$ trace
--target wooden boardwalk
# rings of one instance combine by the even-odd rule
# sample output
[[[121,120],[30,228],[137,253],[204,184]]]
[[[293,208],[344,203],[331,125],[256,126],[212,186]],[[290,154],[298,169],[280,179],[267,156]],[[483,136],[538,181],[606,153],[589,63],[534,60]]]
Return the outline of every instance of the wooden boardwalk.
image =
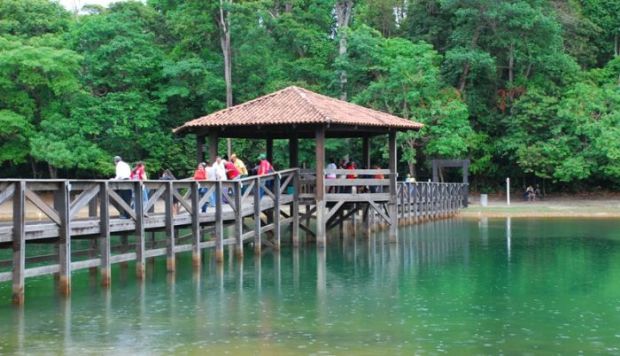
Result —
[[[378,227],[391,226],[453,216],[463,204],[465,185],[449,183],[394,183],[395,177],[377,179],[364,177],[380,174],[390,175],[388,170],[356,170],[354,179],[325,179],[324,207],[316,205],[316,174],[289,169],[258,177],[250,177],[233,181],[143,181],[75,180],[0,180],[0,206],[10,205],[11,221],[0,222],[0,249],[12,250],[12,259],[0,262],[0,266],[11,266],[11,271],[0,272],[0,282],[13,281],[13,303],[23,304],[25,278],[53,274],[58,276],[60,292],[66,296],[71,292],[71,271],[88,268],[100,268],[103,286],[111,285],[111,264],[135,260],[137,277],[144,278],[146,257],[166,256],[168,272],[175,272],[177,252],[192,252],[193,266],[200,266],[202,249],[214,248],[216,261],[223,262],[225,245],[233,245],[235,256],[242,257],[244,243],[252,243],[256,254],[265,245],[277,250],[282,244],[282,228],[290,225],[290,242],[294,247],[300,245],[300,230],[305,231],[309,241],[318,235],[310,224],[320,213],[326,230],[340,225],[347,219],[361,219],[368,233]],[[26,249],[37,244],[52,244],[56,251],[51,255],[26,257]],[[88,249],[72,251],[72,242],[88,241]],[[162,232],[164,241],[146,240],[156,232]],[[113,236],[120,236],[120,245],[113,245]],[[225,236],[224,225],[231,226],[230,233]],[[341,175],[352,171],[325,172]],[[26,218],[39,214],[43,219]]]

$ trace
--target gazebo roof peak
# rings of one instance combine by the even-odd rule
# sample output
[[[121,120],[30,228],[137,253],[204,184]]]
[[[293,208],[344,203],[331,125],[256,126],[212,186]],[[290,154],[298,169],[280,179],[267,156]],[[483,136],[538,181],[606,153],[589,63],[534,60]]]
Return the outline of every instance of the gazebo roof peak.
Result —
[[[298,86],[290,86],[280,90],[257,98],[238,105],[227,108],[187,122],[173,131],[177,133],[191,132],[218,128],[249,127],[254,126],[266,128],[272,126],[308,125],[314,126],[325,125],[333,125],[357,127],[369,127],[399,130],[417,130],[421,128],[422,124],[386,113],[364,107],[316,93]]]

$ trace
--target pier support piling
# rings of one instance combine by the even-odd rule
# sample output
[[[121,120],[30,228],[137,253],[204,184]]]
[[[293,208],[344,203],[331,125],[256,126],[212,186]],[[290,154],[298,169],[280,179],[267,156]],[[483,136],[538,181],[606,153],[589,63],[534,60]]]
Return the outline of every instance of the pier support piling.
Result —
[[[67,180],[59,184],[59,187],[55,194],[54,205],[60,219],[59,228],[58,248],[59,256],[59,287],[61,295],[65,296],[69,296],[71,292],[71,243],[69,205],[69,192],[70,186]]]
[[[106,288],[111,285],[111,263],[110,259],[111,255],[110,230],[110,214],[109,210],[108,181],[100,183],[99,201],[100,203],[100,249],[100,259],[101,261],[100,266],[101,268],[102,286]]]
[[[191,205],[192,209],[191,213],[192,219],[192,223],[191,227],[192,231],[192,264],[195,269],[199,269],[201,265],[201,249],[200,245],[201,241],[200,220],[200,214],[201,208],[199,205],[200,200],[199,191],[199,182],[192,182],[191,188]]]
[[[25,251],[26,247],[25,232],[25,181],[20,181],[15,184],[15,188],[13,194],[13,242],[12,246],[13,250],[12,293],[12,300],[15,305],[23,305],[24,301],[25,287]]]
[[[217,263],[223,263],[224,259],[223,242],[223,235],[222,202],[222,182],[217,180],[215,191],[216,196],[215,227],[215,258]]]
[[[135,219],[135,238],[136,260],[136,275],[138,279],[145,279],[145,263],[146,259],[145,254],[145,238],[144,217],[143,182],[139,181],[134,184],[134,193]]]
[[[175,272],[176,268],[175,240],[175,231],[173,218],[173,185],[171,181],[166,181],[166,190],[164,194],[165,204],[165,217],[167,250],[166,251],[166,264],[168,272]]]

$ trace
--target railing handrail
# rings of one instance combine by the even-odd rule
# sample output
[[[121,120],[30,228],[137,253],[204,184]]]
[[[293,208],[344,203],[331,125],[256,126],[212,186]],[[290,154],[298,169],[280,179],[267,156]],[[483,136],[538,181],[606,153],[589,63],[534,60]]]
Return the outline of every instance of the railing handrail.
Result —
[[[187,183],[195,180],[190,177],[186,178],[171,180],[154,179],[142,180],[120,179],[109,178],[111,179],[100,179],[102,178],[94,179],[56,179],[58,178],[50,179],[22,178],[0,178],[0,183],[10,183],[19,181],[23,181],[27,183],[63,183],[68,181],[70,183],[101,183],[105,182],[120,183],[135,183],[139,182],[152,184],[157,183],[172,182]],[[235,182],[254,179],[258,177],[265,178],[285,175],[299,170],[299,168],[291,168],[270,173],[263,175],[254,175],[238,179],[214,180],[198,180],[199,182],[214,183],[221,182],[225,183],[230,182]]]
[[[353,174],[362,175],[373,175],[371,174],[379,175],[377,174],[386,175],[393,175],[396,173],[391,173],[390,169],[345,169],[339,168],[341,169],[325,169],[324,174],[336,174],[349,175]]]

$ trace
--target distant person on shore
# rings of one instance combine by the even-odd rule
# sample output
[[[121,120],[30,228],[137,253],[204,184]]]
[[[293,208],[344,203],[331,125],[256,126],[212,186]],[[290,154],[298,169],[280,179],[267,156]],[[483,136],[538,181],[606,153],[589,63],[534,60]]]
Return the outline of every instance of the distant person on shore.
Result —
[[[230,158],[231,162],[232,162],[239,172],[240,176],[240,178],[244,178],[248,176],[248,172],[247,168],[245,164],[242,160],[238,158],[236,154],[233,153]]]
[[[535,195],[536,198],[540,200],[544,199],[543,198],[543,197],[539,184],[536,184],[536,187],[534,191]]]
[[[131,175],[131,170],[129,165],[125,162],[124,162],[120,156],[114,157],[115,169],[116,174],[114,180],[129,180]],[[128,206],[132,205],[131,204],[132,196],[132,191],[129,189],[121,189],[116,191],[117,193]],[[125,212],[121,210],[120,215],[121,218],[129,218],[129,215]]]
[[[527,200],[530,201],[534,201],[536,196],[535,197],[535,192],[533,187],[530,185],[529,185],[526,190],[527,196]]]

